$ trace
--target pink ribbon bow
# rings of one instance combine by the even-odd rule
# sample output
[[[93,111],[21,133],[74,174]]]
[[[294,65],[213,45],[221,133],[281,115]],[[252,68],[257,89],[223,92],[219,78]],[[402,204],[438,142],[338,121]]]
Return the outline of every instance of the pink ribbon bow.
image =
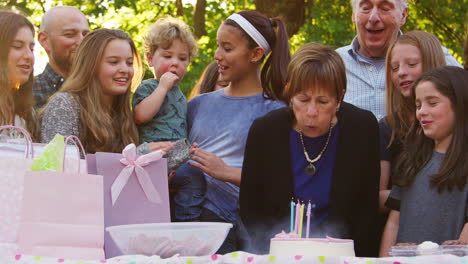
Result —
[[[122,152],[123,158],[119,161],[123,164],[127,166],[122,170],[115,180],[111,187],[111,192],[112,204],[114,205],[120,194],[123,189],[124,188],[133,172],[134,171],[139,182],[148,200],[154,203],[161,203],[161,199],[159,194],[153,184],[149,176],[144,167],[152,162],[156,161],[161,159],[165,153],[164,151],[160,150],[156,151],[137,157],[135,144],[128,144]]]

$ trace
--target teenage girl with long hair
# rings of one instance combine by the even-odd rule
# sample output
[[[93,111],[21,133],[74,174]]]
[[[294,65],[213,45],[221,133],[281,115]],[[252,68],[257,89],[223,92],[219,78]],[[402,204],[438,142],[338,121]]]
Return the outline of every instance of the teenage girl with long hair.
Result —
[[[275,109],[286,106],[281,100],[290,56],[287,34],[285,24],[278,18],[268,18],[255,11],[242,11],[228,17],[219,27],[217,35],[217,49],[214,57],[219,67],[220,79],[231,83],[226,88],[213,92],[199,95],[189,102],[187,116],[190,142],[198,144],[191,161],[177,170],[174,182],[181,178],[185,179],[185,185],[194,188],[206,188],[206,195],[195,197],[189,215],[203,221],[216,221],[237,223],[238,217],[238,202],[242,163],[248,130],[254,120]],[[239,238],[235,235],[237,224],[231,232],[219,252],[231,252],[239,249]]]
[[[87,152],[121,152],[126,145],[139,142],[138,133],[133,120],[133,115],[130,105],[130,97],[131,91],[141,81],[141,62],[134,43],[127,33],[120,30],[106,29],[98,29],[88,34],[80,44],[69,75],[59,92],[50,98],[42,113],[41,142],[49,142],[57,132],[65,136],[74,135],[80,138]],[[138,147],[140,153],[149,153],[153,145],[143,144]]]
[[[23,16],[9,11],[0,11],[0,125],[13,125],[26,128],[34,138],[36,131],[36,126],[33,108],[33,97],[32,92],[33,76],[34,56],[33,52],[34,44],[34,28],[31,22]]]

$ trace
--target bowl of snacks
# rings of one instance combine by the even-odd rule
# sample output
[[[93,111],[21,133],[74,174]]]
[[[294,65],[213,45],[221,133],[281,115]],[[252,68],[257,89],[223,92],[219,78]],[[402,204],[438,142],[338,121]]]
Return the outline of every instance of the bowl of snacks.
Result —
[[[181,256],[204,256],[213,254],[217,251],[224,241],[232,225],[231,223],[205,222],[179,222],[175,223],[162,223],[140,224],[124,225],[107,227],[106,229],[123,254],[128,255],[146,255],[148,256],[157,255],[163,258],[168,258],[178,254]]]

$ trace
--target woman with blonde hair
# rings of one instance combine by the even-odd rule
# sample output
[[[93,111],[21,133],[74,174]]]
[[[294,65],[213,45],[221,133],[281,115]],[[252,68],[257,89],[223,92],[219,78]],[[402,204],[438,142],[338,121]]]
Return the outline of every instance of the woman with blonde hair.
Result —
[[[399,153],[401,148],[401,144],[415,117],[415,105],[410,99],[411,88],[413,84],[423,73],[438,67],[445,66],[446,62],[440,41],[432,34],[422,31],[411,31],[400,36],[388,49],[386,60],[386,97],[387,99],[386,108],[388,115],[379,122],[380,129],[381,149],[381,166],[380,189],[380,209],[384,212],[389,210],[384,206],[390,191],[390,187],[391,163]]]
[[[79,47],[71,69],[71,73],[58,93],[53,96],[42,111],[41,142],[48,142],[58,133],[65,136],[74,135],[80,138],[87,152],[93,153],[98,151],[105,152],[120,152],[127,144],[139,142],[138,132],[133,121],[133,115],[130,105],[130,96],[131,92],[141,79],[141,61],[133,41],[126,33],[120,30],[106,29],[98,29],[87,35],[83,40]],[[141,144],[138,148],[140,153],[147,153],[157,146],[150,144]]]
[[[34,28],[31,22],[23,16],[9,11],[0,11],[0,125],[13,125],[26,128],[34,138],[36,127],[34,118],[32,90],[34,58],[33,50],[34,46]]]

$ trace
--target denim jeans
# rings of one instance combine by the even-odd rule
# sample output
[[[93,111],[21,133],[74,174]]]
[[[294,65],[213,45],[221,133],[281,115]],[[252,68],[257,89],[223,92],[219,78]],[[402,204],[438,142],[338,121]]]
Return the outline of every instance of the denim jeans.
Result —
[[[206,185],[204,172],[191,166],[187,162],[177,169],[174,178],[170,181],[171,187],[178,189],[174,196],[174,212],[176,221],[198,221],[200,217],[203,203],[206,191]]]

